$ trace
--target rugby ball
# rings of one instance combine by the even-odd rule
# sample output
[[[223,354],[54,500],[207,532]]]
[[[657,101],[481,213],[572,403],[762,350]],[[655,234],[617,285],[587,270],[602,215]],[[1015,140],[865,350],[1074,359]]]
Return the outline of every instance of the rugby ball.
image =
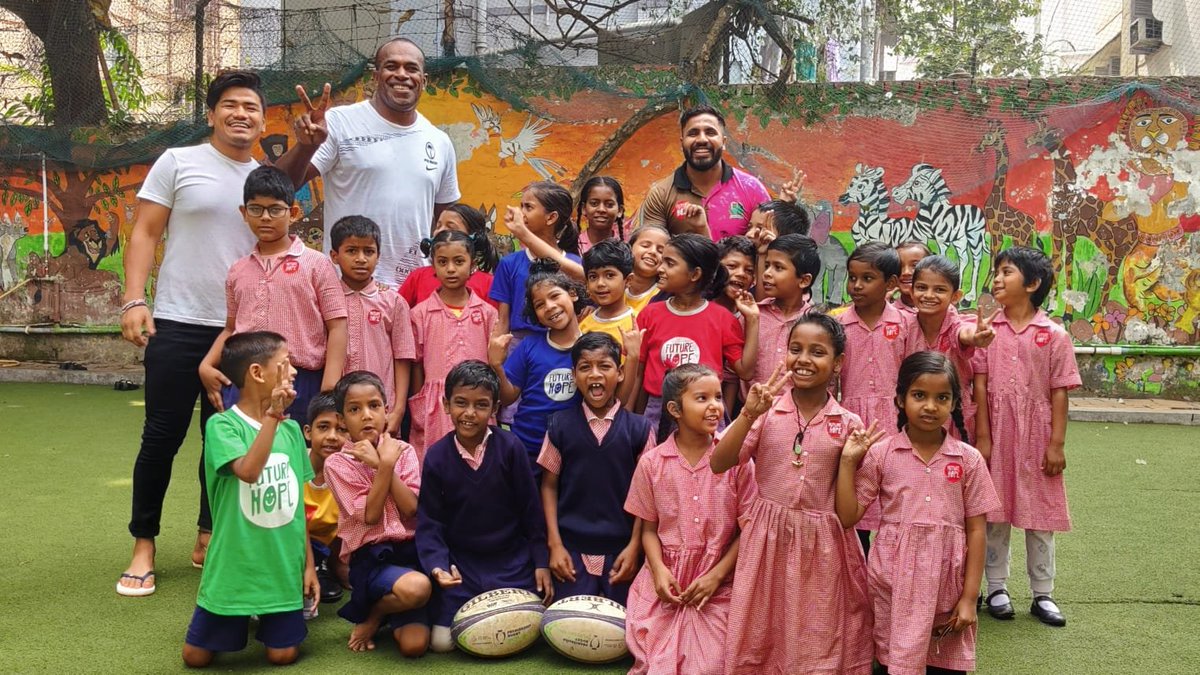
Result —
[[[546,641],[559,653],[574,660],[586,663],[606,663],[622,659],[628,652],[625,637],[625,609],[621,604],[603,597],[591,595],[579,595],[562,599],[552,604],[544,613],[541,624],[542,633]]]
[[[471,599],[460,608],[453,618],[451,629],[452,638],[460,650],[478,657],[495,658],[513,655],[527,648],[537,640],[544,608],[539,596],[527,590],[514,588],[503,588],[486,592]]]

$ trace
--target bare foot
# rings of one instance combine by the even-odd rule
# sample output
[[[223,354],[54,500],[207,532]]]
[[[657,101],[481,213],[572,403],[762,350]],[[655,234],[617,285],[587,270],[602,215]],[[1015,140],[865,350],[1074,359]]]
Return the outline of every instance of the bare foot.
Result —
[[[198,568],[202,568],[205,560],[209,542],[211,538],[211,532],[198,531],[197,537],[191,557],[193,567]]]
[[[375,650],[375,644],[373,638],[378,630],[380,620],[374,617],[370,617],[362,623],[356,624],[349,637],[348,646],[351,651],[359,652],[371,650]]]
[[[153,539],[136,538],[130,563],[118,582],[120,586],[132,589],[150,588],[155,586],[155,576],[152,572],[155,564],[155,545]]]

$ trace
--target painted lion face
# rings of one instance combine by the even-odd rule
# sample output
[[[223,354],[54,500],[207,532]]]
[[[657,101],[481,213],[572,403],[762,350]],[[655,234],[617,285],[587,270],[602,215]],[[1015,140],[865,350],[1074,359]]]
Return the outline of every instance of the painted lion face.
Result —
[[[1127,137],[1130,147],[1140,152],[1155,156],[1167,155],[1179,148],[1186,137],[1188,126],[1185,116],[1177,110],[1169,107],[1163,107],[1144,110],[1134,116],[1129,125]]]

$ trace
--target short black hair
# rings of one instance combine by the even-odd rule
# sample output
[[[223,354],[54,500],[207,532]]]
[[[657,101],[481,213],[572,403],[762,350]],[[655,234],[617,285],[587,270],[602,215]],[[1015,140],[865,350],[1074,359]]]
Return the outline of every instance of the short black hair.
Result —
[[[846,343],[845,329],[837,319],[824,312],[813,310],[802,315],[794,321],[789,329],[788,337],[790,342],[791,335],[798,326],[811,324],[818,326],[828,334],[836,357],[844,354]]]
[[[346,239],[353,237],[358,238],[370,238],[374,240],[377,250],[381,245],[381,230],[377,223],[365,216],[359,215],[349,215],[341,218],[334,223],[329,233],[332,250],[338,250]]]
[[[445,381],[445,400],[450,400],[453,394],[454,389],[458,387],[471,388],[479,388],[489,390],[495,405],[499,400],[500,383],[498,377],[489,365],[479,360],[472,359],[463,361],[453,367],[447,375]]]
[[[585,276],[592,271],[605,267],[612,267],[616,269],[624,276],[630,275],[633,270],[633,258],[630,246],[619,239],[606,239],[596,244],[584,254],[582,260]]]
[[[316,395],[311,399],[307,409],[307,418],[310,424],[314,422],[318,416],[328,413],[339,413],[339,406],[337,400],[332,393],[321,393]]]
[[[1030,301],[1034,307],[1038,308],[1042,306],[1049,294],[1054,281],[1054,273],[1051,261],[1041,250],[1022,246],[1016,246],[1004,250],[997,254],[993,266],[994,271],[1001,263],[1008,262],[1014,265],[1021,273],[1026,287],[1036,281],[1041,282],[1037,289],[1030,294]]]
[[[386,406],[387,396],[383,381],[375,374],[369,371],[359,370],[345,374],[336,384],[333,391],[337,404],[338,413],[344,413],[345,405],[345,398],[349,389],[357,385],[370,385],[376,387]]]
[[[218,74],[209,85],[206,94],[206,105],[209,111],[214,110],[226,91],[233,88],[244,88],[252,90],[258,97],[262,106],[266,106],[261,79],[257,73],[244,70],[228,70]]]
[[[290,206],[295,203],[295,188],[290,178],[281,170],[273,166],[259,166],[248,174],[243,187],[243,204],[249,203],[253,199],[259,197],[265,197],[283,202]]]
[[[957,265],[947,257],[939,255],[931,255],[925,257],[916,264],[913,273],[914,284],[920,274],[926,271],[938,274],[947,280],[955,291],[959,290],[961,281],[960,273]]]
[[[422,71],[424,71],[426,60],[426,56],[422,48],[413,40],[409,38],[401,36],[392,36],[380,44],[377,48],[371,62],[374,68],[379,68],[379,58],[380,54],[385,47],[391,44],[399,42],[413,46],[420,54]]]
[[[219,369],[230,381],[234,386],[240,389],[245,386],[245,375],[252,364],[265,365],[282,347],[286,346],[286,340],[280,334],[268,331],[255,331],[231,335],[224,344],[221,352]]]
[[[787,255],[791,261],[797,276],[808,274],[815,280],[821,272],[822,266],[816,242],[806,235],[798,234],[783,234],[772,241],[768,246],[768,251],[779,251]]]
[[[857,261],[866,263],[876,268],[884,275],[885,279],[900,276],[901,263],[896,249],[881,241],[869,241],[855,248],[848,258],[847,264]]]
[[[621,346],[610,334],[593,331],[584,334],[577,339],[571,350],[571,359],[573,368],[577,365],[585,351],[603,350],[619,367],[621,363]]]
[[[726,125],[725,118],[717,109],[710,105],[702,104],[686,109],[680,114],[679,125],[682,130],[692,118],[702,115],[712,115],[717,119],[723,130]]]
[[[756,265],[757,259],[757,250],[753,242],[747,237],[743,235],[732,235],[721,238],[717,243],[719,260],[723,260],[728,255],[733,252],[739,253],[745,256],[749,259],[752,266]]]
[[[757,210],[773,213],[775,229],[778,235],[792,234],[809,235],[811,226],[811,217],[807,208],[799,203],[777,199],[773,199],[758,205]]]

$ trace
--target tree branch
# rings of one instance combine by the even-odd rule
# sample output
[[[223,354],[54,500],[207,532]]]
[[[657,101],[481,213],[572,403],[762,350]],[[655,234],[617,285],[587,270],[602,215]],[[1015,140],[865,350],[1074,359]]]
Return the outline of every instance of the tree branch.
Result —
[[[671,108],[679,106],[677,100],[665,98],[652,100],[625,120],[593,154],[580,170],[571,185],[572,195],[577,199],[584,183],[594,175],[610,161],[620,147],[627,141],[641,128]]]

